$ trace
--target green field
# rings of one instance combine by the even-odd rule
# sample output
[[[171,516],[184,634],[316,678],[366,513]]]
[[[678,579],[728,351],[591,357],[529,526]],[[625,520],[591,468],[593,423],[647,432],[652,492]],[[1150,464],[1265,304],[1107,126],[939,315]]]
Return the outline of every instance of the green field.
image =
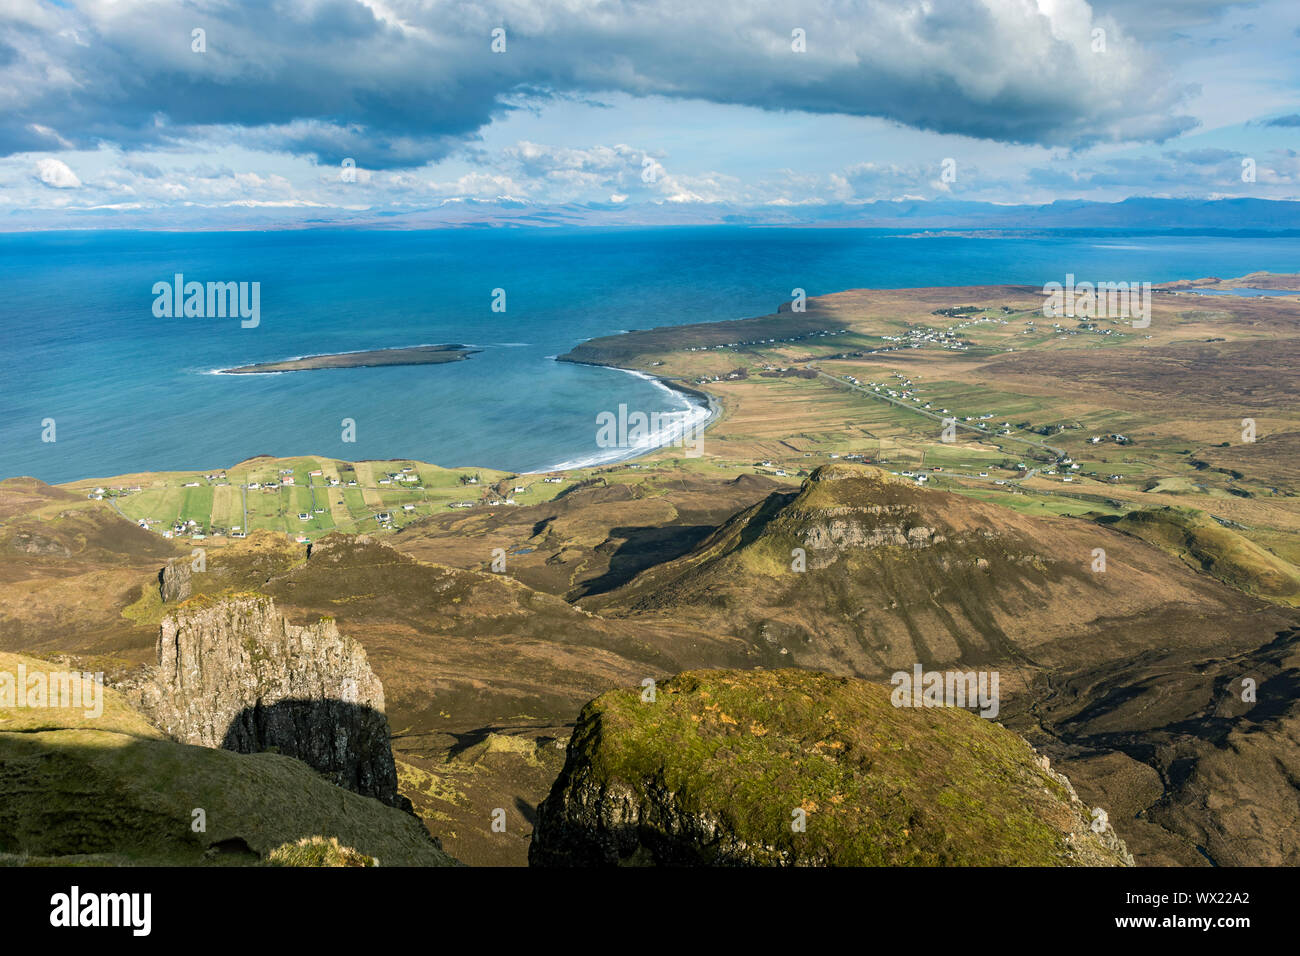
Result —
[[[220,535],[266,529],[312,540],[334,530],[357,532],[380,530],[379,513],[392,515],[385,528],[392,531],[423,516],[445,512],[452,503],[471,502],[477,507],[512,496],[522,505],[543,502],[588,476],[588,471],[566,475],[562,483],[545,483],[540,475],[515,476],[510,473],[478,468],[447,469],[411,460],[351,463],[315,458],[289,459],[257,459],[212,475],[185,473],[160,473],[147,476],[147,484],[134,493],[113,487],[108,494],[123,515],[134,521],[145,520],[153,531],[177,535]],[[389,475],[416,475],[415,481],[402,481]],[[498,483],[507,479],[503,494],[495,490]]]

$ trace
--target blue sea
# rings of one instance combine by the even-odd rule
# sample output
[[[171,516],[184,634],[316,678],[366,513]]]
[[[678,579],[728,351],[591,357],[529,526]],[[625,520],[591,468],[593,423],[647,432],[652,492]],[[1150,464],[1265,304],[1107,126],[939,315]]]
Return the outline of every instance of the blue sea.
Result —
[[[214,469],[257,455],[315,454],[346,459],[404,458],[523,471],[609,459],[619,452],[596,447],[596,417],[623,404],[647,412],[680,410],[687,400],[653,381],[620,371],[555,362],[553,358],[588,338],[626,330],[769,314],[799,286],[811,296],[845,289],[1061,281],[1071,272],[1080,280],[1150,281],[1300,270],[1300,239],[1059,234],[1026,238],[916,238],[870,230],[735,227],[643,229],[233,232],[211,233],[72,232],[0,235],[0,478],[27,474],[52,482],[149,470]],[[219,375],[216,369],[314,354],[458,342],[481,350],[466,361],[445,365],[308,371],[269,375]],[[244,329],[238,318],[156,317],[152,288],[181,272],[189,282],[260,282],[260,323]],[[344,418],[355,421],[355,443],[342,442]],[[505,289],[505,312],[492,311],[495,289]],[[46,419],[55,420],[55,442],[41,441]]]

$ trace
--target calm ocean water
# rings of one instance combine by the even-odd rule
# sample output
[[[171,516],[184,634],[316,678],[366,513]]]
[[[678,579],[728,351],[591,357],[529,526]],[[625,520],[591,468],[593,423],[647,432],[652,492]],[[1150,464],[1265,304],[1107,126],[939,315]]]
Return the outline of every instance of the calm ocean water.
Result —
[[[551,358],[585,339],[628,329],[745,317],[772,312],[797,286],[814,295],[850,288],[1062,281],[1069,271],[1081,280],[1150,281],[1268,271],[1300,271],[1300,239],[1060,236],[1028,239],[910,238],[864,230],[723,228],[393,232],[303,231],[182,234],[82,233],[0,235],[0,478],[29,474],[53,482],[147,470],[222,467],[257,454],[316,454],[351,459],[409,457],[451,466],[469,464],[523,471],[597,458],[595,416],[623,404],[649,412],[682,408],[682,399],[652,382],[618,371],[557,363]],[[213,375],[213,369],[311,354],[456,341],[483,350],[464,362],[441,366],[351,369],[248,376]],[[189,280],[261,282],[260,325],[242,329],[237,318],[155,318],[152,286],[180,272]],[[341,441],[344,418],[356,421],[356,443]],[[506,312],[492,312],[493,289],[506,290]],[[55,419],[56,442],[41,441],[44,419]]]

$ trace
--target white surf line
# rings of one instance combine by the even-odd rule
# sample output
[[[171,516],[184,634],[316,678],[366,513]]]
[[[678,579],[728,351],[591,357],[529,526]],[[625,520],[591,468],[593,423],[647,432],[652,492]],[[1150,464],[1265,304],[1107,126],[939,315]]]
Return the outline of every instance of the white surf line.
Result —
[[[679,401],[690,414],[685,420],[677,420],[628,448],[618,448],[584,457],[569,459],[548,467],[529,471],[523,474],[540,474],[557,471],[566,471],[617,463],[634,459],[670,445],[685,433],[697,427],[704,429],[716,418],[719,411],[711,399],[702,404],[686,392],[667,383],[661,378],[638,370],[609,366],[594,366],[630,374],[650,382]]]

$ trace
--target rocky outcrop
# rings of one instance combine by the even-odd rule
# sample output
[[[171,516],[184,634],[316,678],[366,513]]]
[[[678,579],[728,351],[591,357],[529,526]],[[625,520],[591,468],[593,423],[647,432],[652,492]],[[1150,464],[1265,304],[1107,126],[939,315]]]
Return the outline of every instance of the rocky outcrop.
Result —
[[[246,753],[271,751],[302,760],[341,787],[407,810],[411,804],[398,794],[397,776],[389,738],[382,685],[369,666],[362,646],[340,634],[332,619],[301,627],[287,622],[267,596],[246,594],[219,600],[200,598],[188,602],[162,621],[157,645],[158,666],[153,684],[144,690],[143,705],[158,726],[178,741]]]
[[[887,686],[804,671],[687,671],[653,691],[611,691],[586,705],[570,742],[564,770],[539,810],[528,859],[532,865],[720,865],[724,866],[961,865],[1133,865],[1133,859],[1101,811],[1088,810],[1065,779],[1015,733],[963,709],[895,707]]]
[[[457,865],[417,817],[333,785],[301,761],[269,753],[245,755],[170,741],[134,707],[128,695],[104,685],[94,712],[81,707],[0,707],[0,864],[38,866],[131,866],[332,865],[337,862],[404,867]],[[0,673],[38,675],[51,685],[68,665],[0,652]]]
[[[192,565],[185,559],[172,559],[159,572],[159,584],[160,596],[163,603],[178,603],[186,600],[192,596],[193,590]]]
[[[887,546],[918,549],[946,541],[945,535],[936,533],[935,529],[922,526],[909,526],[899,523],[882,523],[870,525],[850,519],[820,515],[800,529],[804,544],[809,550],[837,552],[852,548],[875,548]],[[826,564],[833,563],[834,554],[826,559]]]
[[[71,550],[65,545],[58,541],[32,531],[21,530],[13,534],[9,542],[10,547],[23,555],[49,556],[65,558],[71,556]]]

